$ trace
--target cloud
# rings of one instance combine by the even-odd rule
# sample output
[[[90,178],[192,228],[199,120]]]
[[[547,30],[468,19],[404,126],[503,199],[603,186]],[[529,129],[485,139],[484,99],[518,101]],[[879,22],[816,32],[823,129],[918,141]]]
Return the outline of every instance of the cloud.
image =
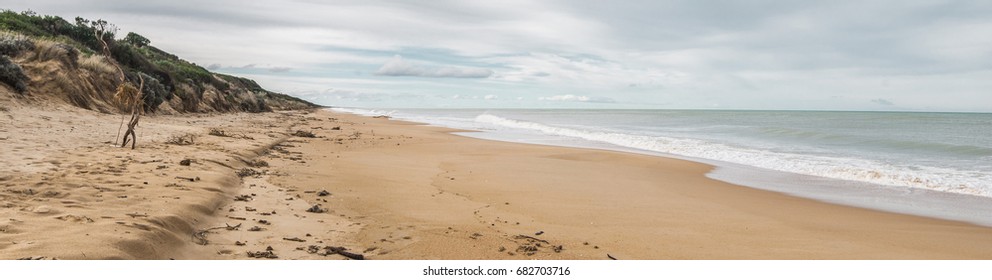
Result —
[[[494,100],[498,99],[498,96],[490,94],[491,95],[488,95],[484,96],[484,99],[487,100]]]
[[[276,73],[283,73],[291,71],[294,68],[290,67],[278,66],[264,65],[260,65],[256,63],[248,64],[242,66],[226,67],[221,64],[217,63],[213,63],[205,67],[207,69],[213,71],[219,70],[223,68],[231,69],[248,70],[265,70],[269,72]]]
[[[449,66],[431,67],[421,65],[405,60],[401,56],[396,55],[373,73],[380,76],[410,76],[423,77],[446,78],[486,78],[493,75],[493,71],[487,69]]]
[[[374,92],[346,89],[339,89],[332,88],[318,91],[315,90],[296,92],[292,94],[314,100],[326,101],[330,104],[334,104],[334,101],[339,101],[344,100],[351,101],[374,102],[378,102],[390,100],[404,100],[425,98],[424,96],[405,93],[390,93]]]
[[[256,79],[263,87],[285,92],[325,89],[328,84],[370,92],[463,95],[461,101],[472,102],[470,92],[513,92],[513,96],[568,92],[611,97],[624,104],[670,104],[682,108],[700,108],[722,99],[727,107],[766,109],[870,109],[893,102],[885,99],[830,99],[838,92],[858,92],[890,98],[906,109],[991,111],[992,55],[992,4],[978,0],[944,1],[798,1],[787,3],[752,2],[724,3],[723,9],[714,9],[709,1],[659,1],[639,0],[616,2],[586,0],[564,1],[432,1],[417,4],[379,0],[355,1],[263,0],[247,2],[220,0],[193,6],[191,1],[53,0],[6,2],[5,7],[19,12],[28,9],[69,19],[77,16],[106,19],[122,28],[120,34],[133,31],[151,39],[154,46],[209,68]],[[391,79],[390,76],[470,78],[464,79]],[[348,84],[305,81],[331,78]],[[542,106],[532,96],[520,104]],[[879,87],[877,80],[890,80],[887,87]],[[496,102],[483,102],[481,95],[477,104],[504,105]],[[256,63],[255,70],[238,67]],[[395,53],[407,58],[388,59]],[[245,9],[228,9],[239,4]]]
[[[891,106],[895,104],[890,101],[885,99],[878,98],[880,99],[875,99],[871,100],[871,102],[876,104],[886,106]]]
[[[600,97],[596,97],[580,96],[568,94],[569,95],[558,95],[547,97],[541,97],[537,100],[548,101],[554,101],[577,102],[603,103],[616,103],[612,98]]]

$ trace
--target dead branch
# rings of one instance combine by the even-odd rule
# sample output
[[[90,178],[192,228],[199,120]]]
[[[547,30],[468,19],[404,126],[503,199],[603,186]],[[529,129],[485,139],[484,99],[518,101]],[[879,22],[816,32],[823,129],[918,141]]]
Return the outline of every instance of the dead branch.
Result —
[[[522,235],[517,235],[516,234],[515,239],[526,239],[538,242],[549,244],[550,243],[546,240],[541,239],[521,234]]]
[[[364,260],[364,255],[355,253],[348,252],[346,248],[342,247],[327,246],[323,248],[327,251],[322,255],[326,255],[337,254],[351,259],[358,260]]]
[[[191,182],[199,181],[200,180],[199,177],[192,178],[179,176],[174,177],[177,179],[185,180]]]
[[[239,224],[232,226],[226,223],[225,226],[221,226],[209,228],[193,232],[192,235],[192,241],[199,245],[207,245],[209,242],[206,237],[206,234],[213,230],[221,229],[225,229],[229,231],[238,230],[242,224],[240,222]]]

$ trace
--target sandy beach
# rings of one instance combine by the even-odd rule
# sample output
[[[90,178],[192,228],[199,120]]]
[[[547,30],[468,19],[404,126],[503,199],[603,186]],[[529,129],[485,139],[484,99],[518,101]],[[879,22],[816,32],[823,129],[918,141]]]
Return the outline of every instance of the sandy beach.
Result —
[[[379,118],[333,113],[325,110],[245,114],[147,116],[140,125],[136,151],[112,146],[121,117],[68,107],[43,109],[10,105],[0,113],[0,259],[491,259],[992,259],[992,228],[963,223],[836,205],[733,185],[704,177],[712,166],[681,160],[619,152],[510,143],[476,139],[452,134],[453,130]]]

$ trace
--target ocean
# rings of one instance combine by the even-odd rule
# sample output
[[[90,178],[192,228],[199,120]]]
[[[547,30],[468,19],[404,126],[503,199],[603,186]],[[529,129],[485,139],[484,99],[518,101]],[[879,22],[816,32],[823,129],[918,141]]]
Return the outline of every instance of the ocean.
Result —
[[[992,226],[992,114],[981,113],[879,112],[698,110],[582,110],[560,109],[374,109],[334,108],[339,111],[367,115],[387,115],[394,118],[441,126],[478,131],[462,135],[493,140],[614,150],[686,159],[718,166],[708,176],[717,180],[840,204],[962,221]]]

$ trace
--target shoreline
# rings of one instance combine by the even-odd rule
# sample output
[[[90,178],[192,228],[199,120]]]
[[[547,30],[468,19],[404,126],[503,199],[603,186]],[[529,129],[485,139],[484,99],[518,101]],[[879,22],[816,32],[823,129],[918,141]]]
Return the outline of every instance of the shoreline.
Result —
[[[990,258],[992,229],[966,223],[892,213],[828,203],[716,181],[704,176],[712,166],[675,159],[618,152],[490,141],[450,134],[458,130],[376,118],[321,112],[343,123],[362,123],[350,129],[344,126],[336,135],[365,135],[339,143],[314,142],[297,148],[308,155],[327,150],[329,160],[293,168],[318,182],[296,182],[303,190],[317,190],[316,183],[339,195],[338,205],[349,211],[350,218],[364,225],[356,241],[371,250],[370,257],[380,259],[606,259],[606,253],[621,259],[891,259],[920,258],[947,259]],[[548,241],[550,246],[562,246],[561,253],[543,246],[532,255],[519,255],[516,249],[528,250],[530,236]],[[437,249],[460,244],[455,251]],[[280,176],[281,183],[293,183]],[[381,249],[387,254],[374,254]]]
[[[0,259],[42,256],[51,259],[249,259],[272,256],[282,259],[348,259],[359,253],[366,259],[689,259],[992,259],[992,228],[965,223],[845,206],[730,184],[705,177],[713,166],[684,160],[612,151],[491,141],[452,134],[458,130],[326,111],[147,117],[142,126],[138,151],[102,146],[106,133],[112,138],[117,116],[77,110],[56,112],[19,108],[0,114],[7,128],[2,129],[6,166],[27,166],[0,170],[4,213],[9,219],[0,222]],[[195,133],[195,144],[182,146],[161,143],[175,133]],[[223,127],[232,137],[210,136],[208,130]],[[298,130],[314,132],[315,138],[292,136]],[[203,179],[185,183],[175,178],[188,176]],[[195,159],[190,166],[177,165],[184,158]]]
[[[514,143],[544,145],[560,147],[601,150],[671,158],[706,164],[715,167],[706,176],[726,183],[781,193],[824,202],[868,209],[970,223],[992,228],[992,218],[984,214],[992,212],[992,197],[977,194],[937,190],[914,186],[890,185],[839,178],[824,177],[712,159],[681,155],[642,149],[606,142],[591,140],[575,136],[543,136],[526,132],[510,130],[472,130],[471,125],[479,125],[477,121],[473,124],[422,116],[407,112],[387,111],[404,109],[378,109],[328,108],[334,112],[353,114],[364,116],[375,116],[381,113],[391,117],[394,113],[401,115],[395,119],[421,123],[425,125],[470,130],[454,134],[478,139]]]

